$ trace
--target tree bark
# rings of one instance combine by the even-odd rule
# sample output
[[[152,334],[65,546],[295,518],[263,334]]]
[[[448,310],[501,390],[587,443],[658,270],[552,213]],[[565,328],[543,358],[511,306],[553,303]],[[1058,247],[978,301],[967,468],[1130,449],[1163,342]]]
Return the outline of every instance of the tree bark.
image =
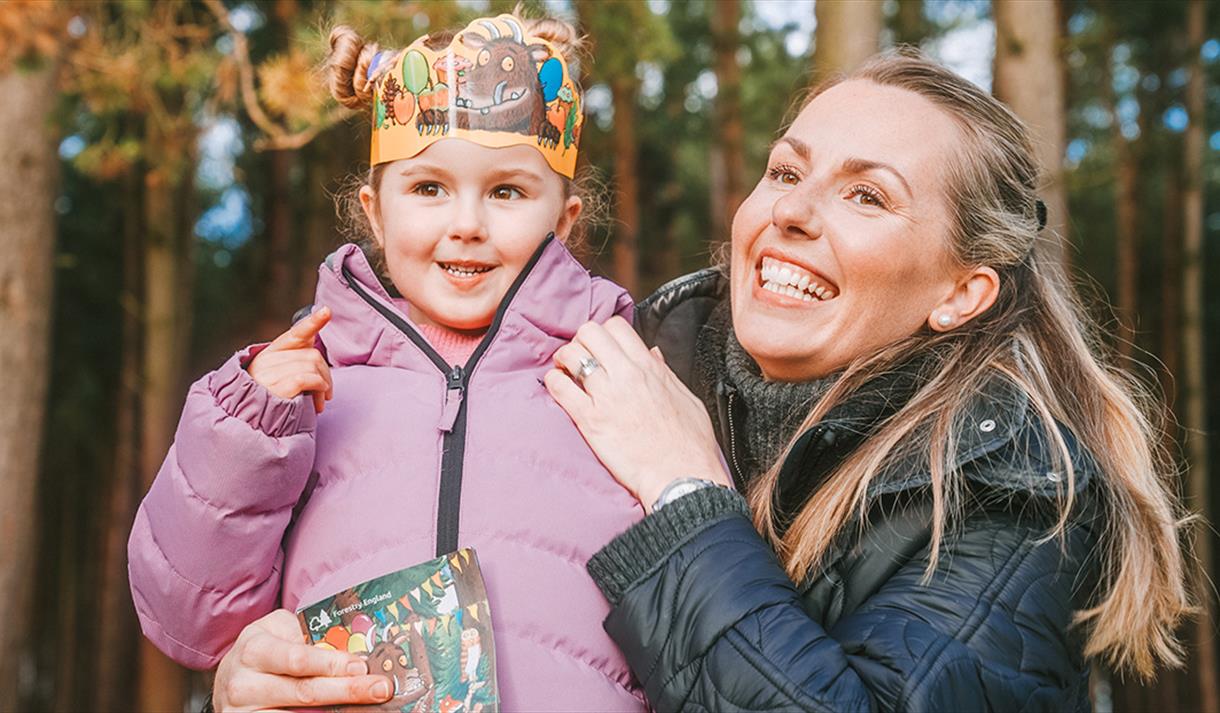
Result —
[[[106,497],[106,513],[101,522],[102,557],[97,613],[98,623],[97,670],[92,692],[92,709],[99,711],[121,711],[130,700],[134,682],[130,663],[137,648],[138,632],[128,581],[126,565],[126,547],[139,498],[141,483],[139,467],[139,409],[141,357],[140,311],[142,300],[143,173],[134,169],[126,176],[123,215],[123,282],[120,298],[121,322],[120,371],[115,410],[116,434],[114,475]]]
[[[718,87],[713,112],[714,130],[711,155],[713,176],[711,196],[712,225],[714,229],[713,244],[729,239],[732,218],[744,197],[745,158],[744,153],[744,128],[741,113],[741,73],[736,54],[740,44],[739,26],[741,14],[740,0],[721,0],[714,5],[711,18],[713,35],[714,64]]]
[[[814,6],[816,20],[814,61],[815,79],[820,80],[836,74],[849,72],[878,52],[884,17],[882,0],[818,0]]]
[[[614,108],[613,130],[616,225],[613,253],[614,279],[638,299],[639,275],[638,241],[639,231],[639,215],[637,161],[637,145],[635,123],[635,110],[638,82],[635,75],[615,77],[610,81]]]
[[[1043,235],[1049,237],[1045,244],[1066,268],[1070,262],[1068,206],[1063,173],[1063,159],[1066,143],[1066,121],[1061,53],[1062,44],[1058,2],[1025,2],[1018,0],[996,0],[993,5],[996,33],[995,67],[993,87],[995,95],[1010,106],[1030,127],[1034,135],[1036,156],[1047,178],[1039,193],[1047,208],[1048,220]]]
[[[0,254],[0,355],[0,391],[5,397],[5,407],[0,410],[0,540],[0,611],[7,613],[6,624],[0,631],[0,710],[18,710],[21,693],[18,668],[34,654],[28,647],[30,588],[35,540],[35,499],[47,393],[54,247],[56,234],[53,207],[58,178],[58,158],[48,119],[56,101],[53,66],[31,70],[12,69],[0,75],[0,157],[0,222],[5,236],[4,249]]]
[[[294,255],[299,255],[299,251],[294,249],[294,221],[293,190],[291,175],[297,152],[292,150],[274,150],[267,153],[268,189],[265,199],[266,228],[265,233],[266,246],[262,285],[261,315],[255,335],[259,341],[269,341],[283,332],[296,308],[292,303],[297,290],[293,280],[299,273],[294,267]]]
[[[907,45],[918,47],[927,34],[928,30],[928,24],[923,15],[924,5],[923,0],[897,0],[897,12],[894,19],[895,42],[900,45]]]
[[[189,283],[183,270],[184,238],[180,233],[177,215],[178,195],[185,177],[182,172],[156,166],[145,175],[145,223],[146,237],[144,271],[145,279],[142,416],[141,421],[142,443],[140,462],[143,492],[149,488],[172,442],[174,428],[183,397],[179,389],[182,373],[184,339],[180,333],[184,322],[190,323],[181,313],[181,304],[189,302],[183,292]],[[147,711],[180,709],[184,700],[185,680],[183,669],[166,657],[146,639],[141,638],[139,657],[139,709]],[[157,155],[158,147],[167,143],[156,120],[149,120],[148,142],[150,155]]]
[[[1183,367],[1182,392],[1187,469],[1187,489],[1191,506],[1202,513],[1206,521],[1215,521],[1209,516],[1210,494],[1209,480],[1207,404],[1205,374],[1203,263],[1203,233],[1204,209],[1203,170],[1206,80],[1200,54],[1206,33],[1206,6],[1203,0],[1190,0],[1187,11],[1188,62],[1189,78],[1186,89],[1186,106],[1190,121],[1183,137],[1183,206],[1182,301]],[[1220,697],[1216,677],[1216,648],[1212,589],[1208,587],[1201,598],[1201,612],[1196,623],[1196,665],[1200,687],[1199,709],[1211,711],[1220,710]],[[1215,571],[1212,556],[1212,536],[1207,528],[1199,527],[1196,531],[1195,551],[1208,575]]]

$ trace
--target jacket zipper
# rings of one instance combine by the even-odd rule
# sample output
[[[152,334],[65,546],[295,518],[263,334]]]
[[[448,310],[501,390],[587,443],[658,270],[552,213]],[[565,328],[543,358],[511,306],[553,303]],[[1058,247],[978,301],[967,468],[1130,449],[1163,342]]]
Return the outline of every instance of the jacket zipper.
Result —
[[[467,404],[465,397],[471,375],[499,329],[509,305],[553,238],[552,232],[542,242],[504,296],[486,333],[464,366],[448,364],[414,328],[391,309],[373,298],[358,282],[346,266],[341,269],[346,282],[359,296],[396,327],[427,356],[445,377],[446,383],[445,400],[438,428],[443,434],[436,530],[436,553],[438,557],[458,550],[460,518],[461,492],[466,434]]]
[[[728,445],[733,478],[738,490],[744,492],[745,479],[737,458],[737,454],[734,423],[733,421],[734,399],[736,395],[736,388],[726,382],[720,381],[717,390],[720,397],[718,401],[721,407],[721,415],[720,422],[723,442]]]

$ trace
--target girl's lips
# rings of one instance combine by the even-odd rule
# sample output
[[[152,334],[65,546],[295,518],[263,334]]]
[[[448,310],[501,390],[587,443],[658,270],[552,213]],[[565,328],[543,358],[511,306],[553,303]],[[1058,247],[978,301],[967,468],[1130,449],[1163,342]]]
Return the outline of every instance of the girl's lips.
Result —
[[[462,261],[458,262],[440,262],[436,263],[443,274],[453,285],[465,288],[472,287],[483,281],[497,266],[487,264]]]

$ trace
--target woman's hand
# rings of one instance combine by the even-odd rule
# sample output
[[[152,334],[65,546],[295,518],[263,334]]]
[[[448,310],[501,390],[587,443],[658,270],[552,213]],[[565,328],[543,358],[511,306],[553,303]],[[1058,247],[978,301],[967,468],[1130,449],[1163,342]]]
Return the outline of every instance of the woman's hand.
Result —
[[[615,316],[603,325],[590,322],[580,327],[571,343],[560,348],[553,357],[558,367],[548,372],[544,380],[549,392],[571,417],[589,445],[613,476],[649,510],[668,483],[683,477],[703,478],[731,485],[704,404],[688,390],[665,364],[658,350],[650,352],[626,320]],[[590,356],[599,364],[578,383],[572,376],[580,373],[582,361]]]
[[[284,399],[291,399],[306,391],[312,392],[316,412],[322,413],[325,401],[333,397],[333,384],[329,368],[322,354],[315,346],[315,337],[330,319],[332,313],[328,307],[322,307],[296,323],[267,346],[247,365],[247,371],[254,380],[273,394]]]
[[[290,707],[381,703],[391,698],[389,679],[380,675],[368,675],[366,663],[359,657],[348,653],[316,647],[303,643],[297,616],[281,608],[244,627],[232,649],[221,659],[213,685],[213,704],[218,713],[286,708]]]

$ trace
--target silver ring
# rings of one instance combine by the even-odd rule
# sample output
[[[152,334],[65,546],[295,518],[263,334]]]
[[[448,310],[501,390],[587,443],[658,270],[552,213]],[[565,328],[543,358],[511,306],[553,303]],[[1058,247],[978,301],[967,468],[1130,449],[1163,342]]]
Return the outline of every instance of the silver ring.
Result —
[[[594,357],[590,356],[580,360],[576,376],[576,380],[581,383],[592,373],[602,366]]]

